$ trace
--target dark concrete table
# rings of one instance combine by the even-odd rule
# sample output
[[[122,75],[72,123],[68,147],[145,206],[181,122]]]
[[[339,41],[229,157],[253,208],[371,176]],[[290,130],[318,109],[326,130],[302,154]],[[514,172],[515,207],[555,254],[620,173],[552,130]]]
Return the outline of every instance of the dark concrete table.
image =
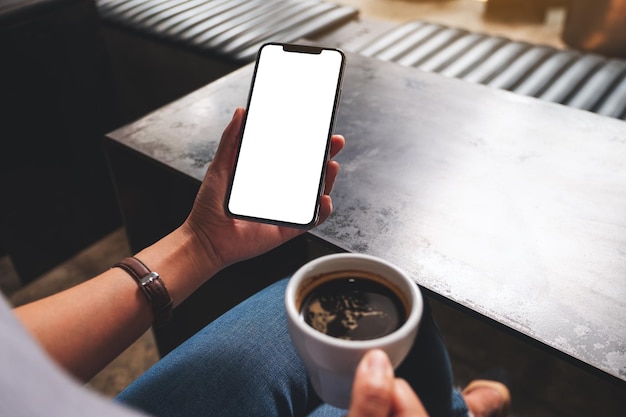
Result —
[[[380,256],[405,268],[424,289],[474,312],[615,381],[626,382],[626,124],[621,121],[501,91],[348,54],[348,64],[336,131],[347,137],[347,147],[338,159],[343,166],[333,194],[335,211],[331,219],[310,234],[341,249]],[[154,168],[153,175],[142,169],[129,176],[117,175],[123,199],[152,183],[164,211],[178,210],[180,220],[192,202],[179,200],[180,185],[164,196],[160,188],[171,178],[180,177],[192,193],[201,179],[235,106],[244,106],[252,69],[249,65],[108,136],[113,172],[142,159]],[[149,235],[149,226],[134,228],[128,223],[130,239],[137,247],[159,236],[138,237],[142,232]],[[146,201],[125,206],[144,218],[156,204]],[[152,224],[168,223],[157,218]]]

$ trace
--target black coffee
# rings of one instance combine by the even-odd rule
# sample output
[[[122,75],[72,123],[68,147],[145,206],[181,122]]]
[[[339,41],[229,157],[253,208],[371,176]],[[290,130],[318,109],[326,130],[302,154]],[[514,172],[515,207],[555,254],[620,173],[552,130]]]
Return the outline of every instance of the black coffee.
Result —
[[[337,273],[321,275],[320,279],[322,283],[314,287],[305,297],[302,303],[300,312],[305,322],[317,330],[330,336],[342,339],[355,340],[366,340],[378,338],[390,334],[399,328],[405,322],[407,312],[399,296],[387,286],[380,283],[382,279],[373,274],[364,273],[359,271],[342,271]]]

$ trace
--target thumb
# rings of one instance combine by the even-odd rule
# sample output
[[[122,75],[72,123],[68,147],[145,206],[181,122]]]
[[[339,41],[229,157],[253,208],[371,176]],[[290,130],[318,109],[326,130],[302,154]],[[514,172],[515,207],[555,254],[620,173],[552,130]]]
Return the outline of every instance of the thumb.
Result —
[[[352,400],[349,412],[347,417],[387,417],[392,409],[394,381],[394,375],[393,368],[386,354],[380,350],[372,350],[364,356],[356,370],[352,394]]]
[[[235,111],[232,119],[224,131],[214,158],[214,163],[217,165],[216,168],[230,169],[233,165],[237,150],[237,146],[242,127],[245,114],[245,108],[238,107]]]

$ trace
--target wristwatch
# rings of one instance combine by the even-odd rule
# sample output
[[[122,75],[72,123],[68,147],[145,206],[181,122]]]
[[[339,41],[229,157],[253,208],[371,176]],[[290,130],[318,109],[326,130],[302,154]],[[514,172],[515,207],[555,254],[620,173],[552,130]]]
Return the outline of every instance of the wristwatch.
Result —
[[[146,296],[152,307],[154,314],[154,326],[161,327],[171,321],[173,313],[173,301],[158,273],[151,271],[145,264],[135,257],[127,257],[112,267],[118,267],[122,269],[132,276]]]

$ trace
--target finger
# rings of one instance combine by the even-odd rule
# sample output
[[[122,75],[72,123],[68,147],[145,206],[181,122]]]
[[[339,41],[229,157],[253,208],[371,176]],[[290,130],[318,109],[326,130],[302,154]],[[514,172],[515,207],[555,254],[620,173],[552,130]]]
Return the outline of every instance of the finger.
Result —
[[[239,138],[246,109],[239,107],[235,110],[233,117],[223,133],[217,150],[214,159],[214,163],[224,168],[230,168],[234,162]]]
[[[331,197],[328,195],[324,195],[321,197],[320,204],[319,218],[316,225],[320,224],[327,220],[333,210],[332,201]]]
[[[429,417],[423,405],[415,393],[406,381],[403,379],[396,378],[394,381],[392,413],[394,417]]]
[[[344,147],[345,145],[345,139],[343,136],[339,135],[333,135],[331,138],[330,159],[334,158]]]
[[[393,393],[394,378],[392,366],[386,354],[380,350],[372,350],[366,354],[360,363],[356,371],[352,395],[352,400],[349,412],[347,417],[388,417],[391,410]]]
[[[327,169],[326,173],[325,182],[324,194],[329,195],[331,192],[340,169],[340,165],[335,161],[330,161],[327,165]]]

